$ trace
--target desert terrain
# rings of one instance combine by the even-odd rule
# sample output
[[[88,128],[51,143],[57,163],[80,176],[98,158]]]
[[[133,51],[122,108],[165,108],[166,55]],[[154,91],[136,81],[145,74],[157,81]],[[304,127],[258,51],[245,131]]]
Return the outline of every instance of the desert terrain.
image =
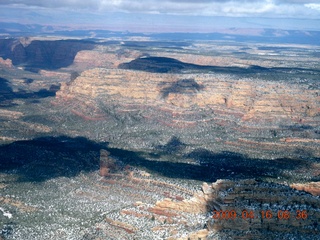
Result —
[[[320,46],[308,44],[265,43],[212,40],[160,40],[135,37],[120,38],[81,39],[54,37],[7,37],[0,40],[0,239],[181,239],[317,239],[320,234],[320,60]]]

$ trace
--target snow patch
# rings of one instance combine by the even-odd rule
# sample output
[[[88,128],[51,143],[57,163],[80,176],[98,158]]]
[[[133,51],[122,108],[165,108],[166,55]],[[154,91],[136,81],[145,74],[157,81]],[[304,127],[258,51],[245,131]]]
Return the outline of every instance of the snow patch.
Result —
[[[1,210],[3,212],[3,216],[8,217],[10,220],[12,218],[12,214],[10,212],[6,212],[3,208],[0,208],[0,212]]]

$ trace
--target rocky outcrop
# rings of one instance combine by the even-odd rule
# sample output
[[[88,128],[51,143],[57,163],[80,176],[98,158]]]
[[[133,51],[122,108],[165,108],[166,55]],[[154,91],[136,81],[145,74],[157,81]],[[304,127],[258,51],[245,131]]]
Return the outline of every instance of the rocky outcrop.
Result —
[[[78,52],[74,60],[73,67],[78,69],[82,71],[86,69],[101,67],[106,68],[117,68],[120,64],[131,61],[137,58],[141,55],[141,52],[135,50],[121,49],[120,47],[112,45],[113,46],[98,46],[93,50],[83,50]]]
[[[200,213],[210,212],[212,219],[208,220],[207,225],[209,231],[209,235],[218,232],[221,236],[232,237],[235,239],[243,239],[237,236],[248,237],[245,239],[253,239],[252,235],[261,239],[267,239],[263,232],[267,232],[274,237],[283,233],[294,233],[301,237],[305,234],[315,236],[319,234],[320,228],[317,223],[320,216],[319,210],[320,206],[318,199],[302,192],[292,190],[287,186],[255,181],[257,180],[244,180],[236,182],[225,180],[219,180],[211,185],[204,183],[202,187],[202,192],[196,193],[191,199],[178,202],[169,199],[165,199],[156,203],[156,207],[163,210],[167,209],[176,211]],[[299,188],[296,184],[295,188]],[[225,233],[228,229],[228,234]]]
[[[4,59],[0,57],[0,67],[12,68],[13,66],[12,61],[9,59],[4,60]]]
[[[16,208],[20,211],[25,212],[31,212],[36,211],[36,208],[31,206],[29,206],[22,202],[8,197],[0,197],[0,201],[1,205],[8,205],[12,206]]]
[[[303,184],[301,183],[291,184],[290,186],[295,189],[302,191],[308,192],[315,196],[320,196],[320,182],[310,182],[308,183]]]
[[[22,112],[14,111],[7,110],[3,109],[0,109],[0,117],[3,118],[14,120],[12,119],[18,119],[24,115]]]
[[[143,237],[145,232],[149,236],[162,233],[162,239],[173,240],[202,239],[289,239],[294,236],[303,239],[312,239],[319,235],[320,229],[318,222],[320,205],[318,198],[302,191],[295,190],[286,185],[270,183],[251,179],[237,181],[225,180],[219,180],[211,184],[203,183],[201,191],[194,192],[192,196],[184,195],[184,199],[176,199],[168,196],[178,194],[183,194],[183,189],[178,185],[162,183],[158,180],[143,177],[136,172],[126,180],[118,174],[110,174],[104,181],[109,188],[115,186],[120,192],[127,191],[131,188],[136,192],[132,195],[136,197],[148,192],[145,198],[135,202],[132,206],[122,209],[117,213],[108,214],[107,218],[99,224],[99,228],[105,229],[104,234],[110,237],[113,231],[119,231],[120,236]],[[149,197],[153,194],[165,192],[165,198],[152,204]]]
[[[115,160],[114,160],[109,156],[110,154],[109,152],[103,149],[101,150],[100,151],[100,170],[99,172],[100,176],[104,176],[102,177],[108,176],[108,175],[111,171],[115,170]]]
[[[319,226],[315,224],[320,216],[318,199],[302,192],[292,190],[287,186],[275,184],[260,182],[253,180],[247,180],[236,182],[222,180],[212,184],[207,190],[208,205],[209,209],[218,211],[219,214],[213,216],[213,220],[208,222],[209,229],[220,229],[224,228],[235,229],[242,231],[258,229],[268,229],[269,231],[284,232],[292,232],[297,231],[302,234],[307,233],[314,234],[318,234],[319,230]],[[232,221],[230,226],[230,212],[233,211],[237,215]],[[267,210],[269,214],[267,217]]]
[[[77,238],[90,239],[100,238],[105,239],[156,239],[160,235],[161,239],[176,240],[182,240],[193,239],[197,240],[222,239],[288,239],[292,238],[307,239],[315,239],[319,235],[320,227],[317,222],[320,217],[320,207],[319,198],[302,191],[295,190],[286,185],[271,183],[255,179],[237,180],[219,180],[213,183],[203,183],[201,191],[197,191],[199,182],[176,178],[169,178],[127,165],[125,158],[117,158],[109,153],[121,151],[117,149],[102,149],[94,143],[81,138],[75,139],[63,137],[57,139],[42,138],[37,141],[22,142],[10,145],[2,149],[2,159],[6,160],[5,167],[10,163],[28,157],[28,162],[23,163],[18,173],[25,172],[26,176],[36,175],[37,179],[45,174],[52,174],[49,180],[39,184],[29,183],[39,189],[31,189],[33,197],[23,201],[24,185],[21,185],[20,175],[0,174],[6,186],[0,186],[6,194],[0,199],[3,209],[12,211],[14,220],[25,217],[25,213],[32,215],[27,219],[35,219],[40,218],[36,224],[41,224],[43,216],[50,214],[56,218],[69,223],[77,217],[79,224],[85,220],[89,224],[76,233]],[[37,229],[37,232],[53,230],[47,226]],[[141,159],[132,153],[135,162],[141,163]],[[97,169],[99,156],[101,169]],[[89,172],[86,171],[86,165],[90,165]],[[38,196],[47,196],[46,201]],[[15,190],[18,185],[22,191]],[[65,219],[69,214],[73,217]],[[150,164],[158,165],[157,161]],[[19,228],[31,227],[27,225]],[[171,170],[165,167],[164,171]],[[29,206],[42,206],[37,208]],[[181,166],[179,170],[184,171]],[[61,229],[60,224],[57,228]]]
[[[48,69],[57,69],[68,66],[72,64],[77,53],[82,50],[88,50],[94,48],[94,43],[90,42],[74,40],[43,40],[35,40],[29,39],[26,43],[25,39],[0,39],[0,56],[5,59],[11,59],[13,65],[22,65],[31,70]]]
[[[56,94],[56,102],[67,107],[73,112],[85,119],[98,121],[112,117],[133,123],[148,125],[157,132],[159,127],[163,129],[186,129],[184,133],[186,137],[193,129],[200,128],[204,133],[214,129],[216,138],[209,140],[210,136],[202,135],[202,140],[191,143],[196,145],[203,141],[215,145],[219,145],[218,149],[250,154],[256,152],[255,157],[261,157],[260,148],[264,149],[267,157],[277,157],[300,156],[298,149],[308,149],[308,156],[319,157],[319,135],[317,128],[320,122],[319,107],[320,97],[318,89],[309,89],[297,84],[280,81],[261,81],[250,78],[235,79],[229,75],[219,74],[165,74],[126,70],[97,68],[85,71],[77,78],[69,84],[63,82],[60,89]],[[290,141],[290,139],[301,139],[298,141]],[[227,134],[229,130],[233,134]]]
[[[210,107],[218,113],[229,115],[235,115],[240,118],[243,122],[254,121],[269,122],[273,120],[278,122],[282,120],[293,123],[305,122],[314,124],[314,121],[318,121],[319,108],[318,104],[320,97],[317,90],[312,90],[304,89],[296,85],[291,85],[289,90],[285,83],[263,82],[265,83],[256,82],[249,79],[239,80],[228,80],[221,76],[214,74],[206,74],[198,75],[194,74],[182,75],[160,74],[120,70],[93,69],[84,72],[70,85],[65,84],[61,86],[61,91],[57,93],[57,98],[75,99],[81,96],[87,99],[95,99],[110,96],[119,103],[154,104],[165,106],[169,108],[173,106],[180,107],[182,111],[193,106],[200,107]],[[183,85],[178,82],[184,79],[190,79],[187,81],[193,81],[195,85]],[[190,87],[194,87],[194,91],[189,91]],[[201,84],[201,88],[195,86]]]
[[[196,232],[194,232],[185,237],[178,238],[172,237],[167,238],[167,240],[200,240],[198,239],[202,240],[206,240],[209,232],[208,231],[207,229],[204,229],[200,230]]]

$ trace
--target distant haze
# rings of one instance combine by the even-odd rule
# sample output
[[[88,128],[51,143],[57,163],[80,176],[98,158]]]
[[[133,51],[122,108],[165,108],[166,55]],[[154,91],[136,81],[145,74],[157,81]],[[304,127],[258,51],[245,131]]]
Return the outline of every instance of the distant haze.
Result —
[[[1,27],[1,22],[15,22],[25,24],[38,24],[49,25],[80,29],[97,29],[114,30],[138,32],[211,32],[218,29],[233,28],[267,28],[297,30],[320,30],[320,0],[200,0],[196,1],[182,0],[165,0],[161,1],[153,0],[141,0],[137,1],[121,0],[44,0],[40,1],[30,0],[0,0],[0,29]]]

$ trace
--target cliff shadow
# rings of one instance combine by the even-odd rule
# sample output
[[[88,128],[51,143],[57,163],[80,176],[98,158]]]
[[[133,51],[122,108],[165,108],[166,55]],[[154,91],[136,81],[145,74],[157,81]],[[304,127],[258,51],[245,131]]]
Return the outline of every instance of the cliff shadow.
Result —
[[[21,178],[20,181],[43,181],[60,176],[71,177],[78,175],[81,171],[88,172],[97,170],[99,166],[100,150],[102,147],[106,147],[106,144],[101,145],[82,137],[73,138],[64,136],[57,137],[44,137],[23,141],[18,141],[5,145],[0,146],[0,171],[10,172],[10,170],[14,170]]]
[[[36,100],[42,98],[50,97],[54,97],[55,96],[57,91],[60,89],[60,85],[51,85],[49,89],[41,89],[38,91],[34,92],[30,92],[20,89],[18,90],[20,91],[13,91],[8,80],[0,77],[0,107],[9,107],[15,105],[11,102],[15,99],[29,99]],[[28,79],[27,79],[26,81],[32,81]]]
[[[13,95],[13,91],[9,84],[9,81],[6,79],[0,77],[0,107],[7,107],[12,105],[10,100],[12,99]]]
[[[183,143],[178,137],[174,136],[170,138],[170,139],[166,144],[162,145],[157,145],[155,148],[160,151],[168,153],[168,154],[173,153],[177,153],[182,151],[186,148],[187,144]]]
[[[100,150],[104,149],[110,152],[110,157],[115,159],[119,162],[121,166],[129,165],[135,167],[141,167],[153,172],[167,177],[174,178],[206,180],[210,173],[204,174],[206,170],[203,166],[197,166],[185,163],[179,163],[164,161],[157,161],[146,159],[144,152],[132,151],[115,148],[109,148],[107,143],[97,143],[86,138],[82,137],[71,138],[67,136],[49,137],[36,138],[31,140],[19,141],[0,146],[0,172],[13,172],[21,177],[18,181],[30,181],[39,182],[58,177],[73,177],[83,172],[91,172],[99,169],[100,157]],[[171,150],[171,145],[176,145],[176,139],[173,139],[165,148],[169,147]]]
[[[81,40],[57,40],[53,41],[45,40],[34,40],[29,44],[25,46],[21,43],[11,39],[6,40],[0,40],[0,46],[3,46],[0,49],[0,57],[6,59],[8,58],[12,60],[13,65],[18,66],[24,66],[26,71],[37,72],[41,69],[55,70],[61,68],[70,66],[74,61],[74,59],[78,52],[84,50],[91,50],[95,47],[95,43],[91,41]]]
[[[165,161],[161,159],[164,155],[166,159],[170,158],[174,159],[176,154],[181,154],[180,149],[181,144],[178,144],[178,149],[174,148],[165,149],[167,146],[153,154],[150,154],[150,158],[159,159],[159,161],[155,160],[151,160],[146,157],[145,153],[139,152],[135,152],[119,149],[108,149],[112,155],[118,157],[123,162],[130,165],[145,168],[148,170],[166,177],[174,178],[198,180],[208,182],[214,182],[219,179],[230,179],[232,180],[253,178],[257,179],[272,178],[277,179],[279,176],[286,180],[288,177],[283,175],[284,171],[291,171],[303,168],[309,168],[312,164],[303,160],[284,159],[276,159],[272,160],[264,159],[255,159],[249,158],[237,153],[231,152],[225,152],[215,153],[201,149],[196,150],[188,154],[184,155],[185,159],[190,158],[198,161],[199,164],[183,162]],[[167,145],[171,147],[171,143]]]
[[[284,176],[284,172],[303,169],[308,169],[311,167],[312,161],[308,161],[300,159],[281,158],[275,159],[267,159],[249,158],[239,153],[224,151],[219,153],[215,153],[208,150],[199,148],[185,155],[185,157],[195,159],[202,167],[207,168],[211,175],[207,175],[211,182],[220,179],[236,179],[259,178],[277,178],[279,177],[288,179],[288,176]]]
[[[162,82],[157,86],[161,88],[160,92],[162,98],[167,98],[170,93],[187,94],[192,94],[204,89],[204,86],[200,84],[199,84],[193,79],[182,79],[175,82]]]
[[[171,178],[189,179],[209,182],[213,182],[219,179],[227,179],[270,178],[276,178],[282,175],[285,170],[291,171],[302,168],[310,168],[311,163],[302,160],[282,159],[269,160],[248,158],[240,154],[231,152],[226,152],[214,153],[204,149],[197,149],[183,156],[186,160],[191,158],[199,162],[196,164],[193,160],[193,163],[172,161],[164,159],[174,159],[176,153],[181,155],[181,149],[185,147],[183,143],[178,139],[174,138],[153,153],[153,155],[144,152],[134,151],[108,147],[108,143],[97,143],[81,136],[75,138],[64,136],[58,137],[46,137],[36,138],[32,140],[18,141],[8,144],[0,146],[0,172],[7,172],[13,170],[21,176],[21,181],[41,181],[62,176],[69,177],[75,176],[82,172],[91,172],[99,169],[100,155],[100,150],[104,149],[110,152],[110,156],[116,159],[121,167],[128,165],[135,167],[140,167],[156,174]],[[156,154],[158,160],[154,160]]]
[[[144,152],[132,151],[115,148],[109,148],[107,143],[97,143],[86,138],[82,137],[78,137],[74,138],[66,136],[53,137],[49,136],[22,141],[18,141],[8,144],[0,146],[0,172],[5,172],[10,173],[12,171],[20,176],[20,181],[30,181],[39,182],[58,177],[73,177],[83,172],[91,172],[99,169],[100,157],[100,150],[104,149],[110,152],[110,157],[115,159],[119,162],[121,166],[129,165],[135,167],[141,167],[153,172],[167,177],[174,178],[206,180],[210,173],[203,174],[207,170],[202,166],[197,166],[185,163],[179,163],[164,161],[157,161],[146,159]],[[165,148],[169,147],[171,150],[171,145],[176,145],[176,139],[173,139]]]
[[[292,73],[290,72],[301,73],[309,72],[312,73],[319,73],[320,71],[315,69],[308,69],[293,67],[294,68],[286,67],[266,67],[255,65],[251,65],[247,67],[227,66],[202,65],[190,63],[183,62],[173,58],[148,56],[134,59],[130,62],[120,64],[117,68],[123,69],[127,69],[136,70],[155,73],[182,73],[186,72],[205,73],[211,73],[209,72],[224,74],[246,75],[259,74],[263,73],[267,74]]]

